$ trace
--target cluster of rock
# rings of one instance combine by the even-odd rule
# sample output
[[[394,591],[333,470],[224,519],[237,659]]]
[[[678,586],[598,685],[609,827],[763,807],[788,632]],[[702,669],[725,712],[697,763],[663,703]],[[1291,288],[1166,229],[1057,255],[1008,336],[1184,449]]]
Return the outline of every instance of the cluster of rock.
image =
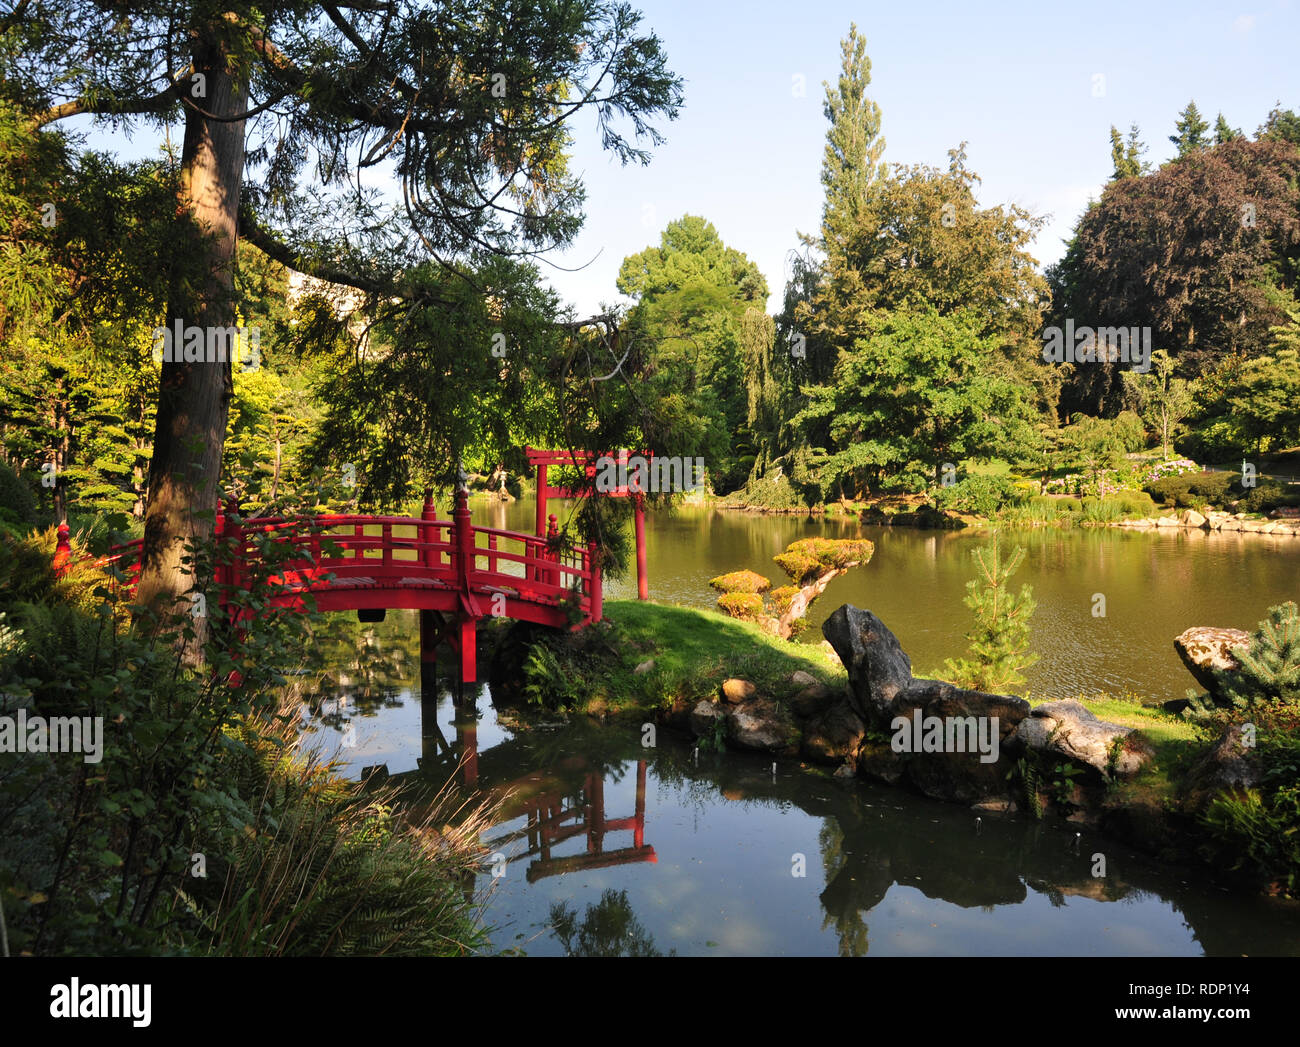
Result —
[[[1286,519],[1263,519],[1253,518],[1243,513],[1233,513],[1207,509],[1205,514],[1189,508],[1184,510],[1181,514],[1117,521],[1114,526],[1141,529],[1163,528],[1208,530],[1231,532],[1235,531],[1284,535],[1300,535],[1300,520]]]
[[[807,673],[794,673],[789,682],[799,690],[783,703],[759,694],[753,683],[735,678],[725,682],[717,699],[700,701],[690,712],[690,727],[699,736],[713,735],[720,722],[728,742],[738,748],[790,755],[797,753],[812,762],[839,766],[838,776],[858,775],[890,783],[905,782],[929,797],[992,809],[1011,809],[1019,789],[1012,771],[1027,749],[1077,764],[1105,778],[1135,774],[1150,754],[1130,728],[1100,720],[1077,701],[1057,701],[1031,708],[1022,698],[963,689],[942,681],[913,678],[910,659],[892,632],[872,613],[845,604],[823,624],[823,634],[848,672],[848,690],[832,690]],[[890,736],[897,717],[921,723],[930,717],[972,719],[990,724],[996,718],[997,742],[985,760],[975,751],[897,751]]]

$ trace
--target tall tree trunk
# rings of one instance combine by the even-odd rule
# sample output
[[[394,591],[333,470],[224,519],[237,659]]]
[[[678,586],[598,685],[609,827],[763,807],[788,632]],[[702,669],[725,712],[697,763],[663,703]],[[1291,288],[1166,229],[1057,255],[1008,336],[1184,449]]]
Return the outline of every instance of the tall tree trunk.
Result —
[[[182,561],[188,540],[204,547],[213,534],[222,453],[232,390],[231,361],[184,361],[181,345],[173,345],[172,361],[163,363],[145,517],[143,560],[137,599],[159,610],[189,610],[187,596],[201,581],[184,572]],[[205,332],[211,327],[226,327],[235,323],[234,276],[238,208],[244,166],[244,121],[211,120],[187,107],[168,318],[169,325],[197,326]],[[247,110],[247,85],[231,78],[219,30],[197,34],[193,67],[205,76],[203,97],[194,97],[195,104],[217,116],[231,116]],[[198,664],[208,623],[199,618],[195,638],[185,653],[187,662]],[[193,285],[184,278],[193,259],[202,259],[202,274]]]

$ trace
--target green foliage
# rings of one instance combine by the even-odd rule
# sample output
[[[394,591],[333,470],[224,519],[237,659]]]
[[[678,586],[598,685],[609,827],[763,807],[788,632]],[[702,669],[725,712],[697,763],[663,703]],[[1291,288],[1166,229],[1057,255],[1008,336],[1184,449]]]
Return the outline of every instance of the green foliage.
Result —
[[[1199,508],[1207,504],[1224,505],[1240,496],[1239,476],[1225,472],[1212,473],[1203,472],[1164,477],[1145,485],[1145,492],[1165,505],[1180,508]]]
[[[333,778],[315,799],[294,791],[283,732],[270,725],[289,675],[310,648],[309,615],[270,606],[280,562],[302,551],[256,538],[253,563],[237,589],[208,591],[211,620],[202,671],[189,672],[176,652],[196,630],[190,614],[130,621],[110,579],[81,560],[56,584],[50,576],[53,530],[0,545],[4,638],[0,645],[0,685],[5,715],[103,717],[102,749],[93,763],[71,753],[28,753],[0,765],[0,819],[7,844],[0,852],[0,887],[12,951],[46,955],[157,953],[400,950],[405,944],[427,950],[473,941],[460,883],[440,860],[432,867],[415,853],[413,843],[370,808],[349,825],[343,795],[350,788]],[[217,610],[223,598],[246,615],[237,638]],[[192,568],[200,578],[211,578],[214,556],[192,549]],[[211,880],[188,875],[194,852],[206,854]],[[272,870],[291,871],[305,891],[289,888]],[[269,762],[245,759],[256,748]],[[86,551],[78,538],[73,555]]]
[[[1170,459],[1172,443],[1185,419],[1193,410],[1194,402],[1190,384],[1185,380],[1174,377],[1175,361],[1165,350],[1156,350],[1151,354],[1149,372],[1124,371],[1122,379],[1128,396],[1145,422],[1155,433],[1161,443],[1163,458]]]
[[[673,390],[681,403],[683,427],[680,445],[653,448],[661,454],[705,457],[718,490],[728,490],[744,481],[753,463],[741,464],[736,450],[742,434],[751,424],[770,431],[777,424],[772,416],[777,394],[772,367],[773,327],[761,311],[767,296],[766,282],[756,265],[741,253],[725,246],[713,225],[700,216],[687,215],[667,226],[658,245],[625,259],[618,275],[618,290],[638,300],[628,317],[629,334],[640,347],[638,351],[664,391]]]
[[[530,647],[523,665],[523,692],[530,703],[539,707],[555,709],[568,709],[579,703],[586,696],[581,681],[569,661],[548,638],[538,638]]]
[[[832,384],[805,388],[809,403],[791,422],[812,440],[822,425],[829,431],[835,451],[817,471],[824,492],[840,488],[854,494],[861,486],[887,482],[916,489],[937,481],[942,463],[996,455],[1012,444],[1017,427],[1028,423],[1029,411],[1026,389],[993,368],[996,340],[978,334],[979,321],[971,314],[945,316],[931,310],[884,313],[873,322],[871,335],[858,339],[839,359]]]
[[[1300,206],[1300,152],[1287,142],[1266,138],[1255,142],[1239,139],[1190,151],[1184,158],[1148,175],[1113,179],[1080,219],[1062,260],[1046,272],[1052,289],[1052,322],[1060,326],[1069,318],[1088,323],[1151,327],[1151,344],[1169,349],[1184,375],[1209,374],[1218,362],[1238,355],[1247,360],[1265,350],[1275,326],[1287,323],[1289,310],[1296,309],[1294,247],[1285,232]],[[1080,366],[1065,374],[1060,407],[1063,414],[1112,412],[1121,406],[1124,392],[1121,368]],[[1242,201],[1255,204],[1254,224],[1243,224]]]
[[[1300,493],[1293,485],[1284,485],[1272,480],[1265,479],[1259,482],[1255,487],[1243,489],[1244,493],[1237,504],[1238,511],[1258,513],[1267,513],[1276,508],[1300,506]]]
[[[874,544],[864,539],[839,539],[810,538],[797,540],[788,546],[786,552],[773,557],[795,584],[807,584],[823,573],[830,570],[842,570],[869,562],[874,551]]]
[[[1039,657],[1029,651],[1030,619],[1036,607],[1030,586],[1023,584],[1018,594],[1010,592],[1009,581],[1024,558],[1024,549],[1018,546],[1004,563],[998,539],[995,535],[985,548],[972,551],[979,569],[977,577],[968,582],[964,604],[974,612],[975,624],[967,634],[970,657],[945,661],[945,671],[952,682],[959,686],[989,692],[999,692],[1025,682],[1022,671],[1036,663]]]
[[[1147,148],[1140,142],[1138,125],[1132,124],[1126,142],[1113,124],[1110,129],[1111,153],[1113,168],[1112,179],[1136,177],[1147,172],[1149,165],[1141,160],[1141,155]]]
[[[800,591],[799,587],[790,585],[773,588],[769,595],[769,602],[772,613],[778,617],[784,615],[789,609],[792,600]]]
[[[1017,487],[1015,481],[1006,476],[997,476],[970,474],[951,486],[938,488],[935,497],[936,508],[990,518],[996,515],[1006,506],[1020,504],[1025,500],[1024,492]]]
[[[762,596],[756,593],[736,592],[722,594],[717,601],[719,607],[730,616],[745,621],[758,621],[762,616],[764,609],[764,604]]]
[[[0,461],[0,525],[18,527],[34,525],[37,521],[37,502],[32,490],[24,480],[6,463]]]
[[[1102,476],[1123,465],[1127,454],[1142,447],[1141,421],[1131,412],[1124,412],[1112,420],[1079,414],[1069,423],[1052,436],[1056,447],[1056,460],[1060,466],[1081,472],[1087,476],[1094,491],[1099,491]]]
[[[1291,897],[1300,896],[1300,710],[1295,705],[1256,709],[1253,715],[1258,727],[1254,756],[1261,774],[1260,788],[1225,790],[1213,798],[1201,816],[1203,825],[1211,837],[1211,846],[1204,849],[1211,860],[1247,872]]]
[[[1248,708],[1259,702],[1279,702],[1289,704],[1300,702],[1300,610],[1294,600],[1270,608],[1267,617],[1260,622],[1246,649],[1237,652],[1240,669],[1224,676],[1224,690],[1228,704],[1236,708]]]
[[[446,788],[430,799],[415,824],[403,824],[394,813],[395,792],[387,790],[367,795],[337,776],[335,767],[295,753],[295,719],[243,721],[227,734],[234,748],[228,760],[239,772],[240,794],[258,797],[251,825],[229,834],[229,843],[206,880],[192,880],[180,898],[189,919],[200,925],[208,953],[225,956],[453,956],[470,954],[485,942],[463,888],[473,883],[477,862],[477,833],[486,826],[482,806],[467,818],[454,816],[463,801]]]
[[[1176,134],[1169,137],[1169,141],[1177,147],[1177,157],[1181,159],[1193,151],[1211,144],[1207,133],[1210,129],[1210,125],[1201,115],[1194,101],[1190,101],[1180,114],[1176,126]]]
[[[742,570],[714,578],[709,583],[710,587],[725,593],[731,592],[738,593],[762,593],[770,589],[771,584],[768,579],[749,570]]]

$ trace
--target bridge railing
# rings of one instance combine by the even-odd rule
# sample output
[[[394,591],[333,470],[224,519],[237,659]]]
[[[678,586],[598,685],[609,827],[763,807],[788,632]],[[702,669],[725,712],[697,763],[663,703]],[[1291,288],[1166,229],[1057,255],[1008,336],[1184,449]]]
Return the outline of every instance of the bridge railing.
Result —
[[[365,581],[376,585],[409,583],[443,585],[464,591],[513,590],[521,599],[556,604],[576,593],[583,617],[599,621],[603,611],[602,588],[596,546],[578,547],[561,543],[554,518],[546,538],[472,525],[464,492],[459,493],[452,518],[439,520],[428,496],[421,518],[343,514],[242,519],[232,499],[217,517],[215,537],[225,545],[215,572],[217,585],[237,589],[248,582],[249,565],[254,562],[265,539],[290,548],[275,563],[271,581],[298,590],[318,591]],[[133,592],[138,582],[143,541],[136,538],[93,562],[99,567],[115,567],[125,575],[125,586]]]

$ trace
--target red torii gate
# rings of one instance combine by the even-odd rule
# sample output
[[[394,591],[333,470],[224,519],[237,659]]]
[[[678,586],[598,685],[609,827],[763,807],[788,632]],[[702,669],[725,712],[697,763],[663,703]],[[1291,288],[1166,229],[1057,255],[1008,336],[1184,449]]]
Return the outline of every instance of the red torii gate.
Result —
[[[535,467],[537,496],[536,515],[536,536],[546,538],[548,517],[547,511],[549,498],[577,499],[585,496],[589,491],[548,485],[548,467],[552,465],[582,467],[588,477],[594,477],[597,469],[596,463],[599,458],[609,458],[618,464],[620,476],[627,476],[629,452],[624,448],[615,455],[600,455],[584,450],[555,450],[526,447],[525,451],[530,465]],[[604,493],[614,497],[631,497],[634,501],[638,599],[648,600],[648,583],[646,559],[644,493],[624,484]],[[652,452],[645,451],[637,453],[648,461],[652,458]],[[549,518],[553,532],[556,517],[552,514]]]

